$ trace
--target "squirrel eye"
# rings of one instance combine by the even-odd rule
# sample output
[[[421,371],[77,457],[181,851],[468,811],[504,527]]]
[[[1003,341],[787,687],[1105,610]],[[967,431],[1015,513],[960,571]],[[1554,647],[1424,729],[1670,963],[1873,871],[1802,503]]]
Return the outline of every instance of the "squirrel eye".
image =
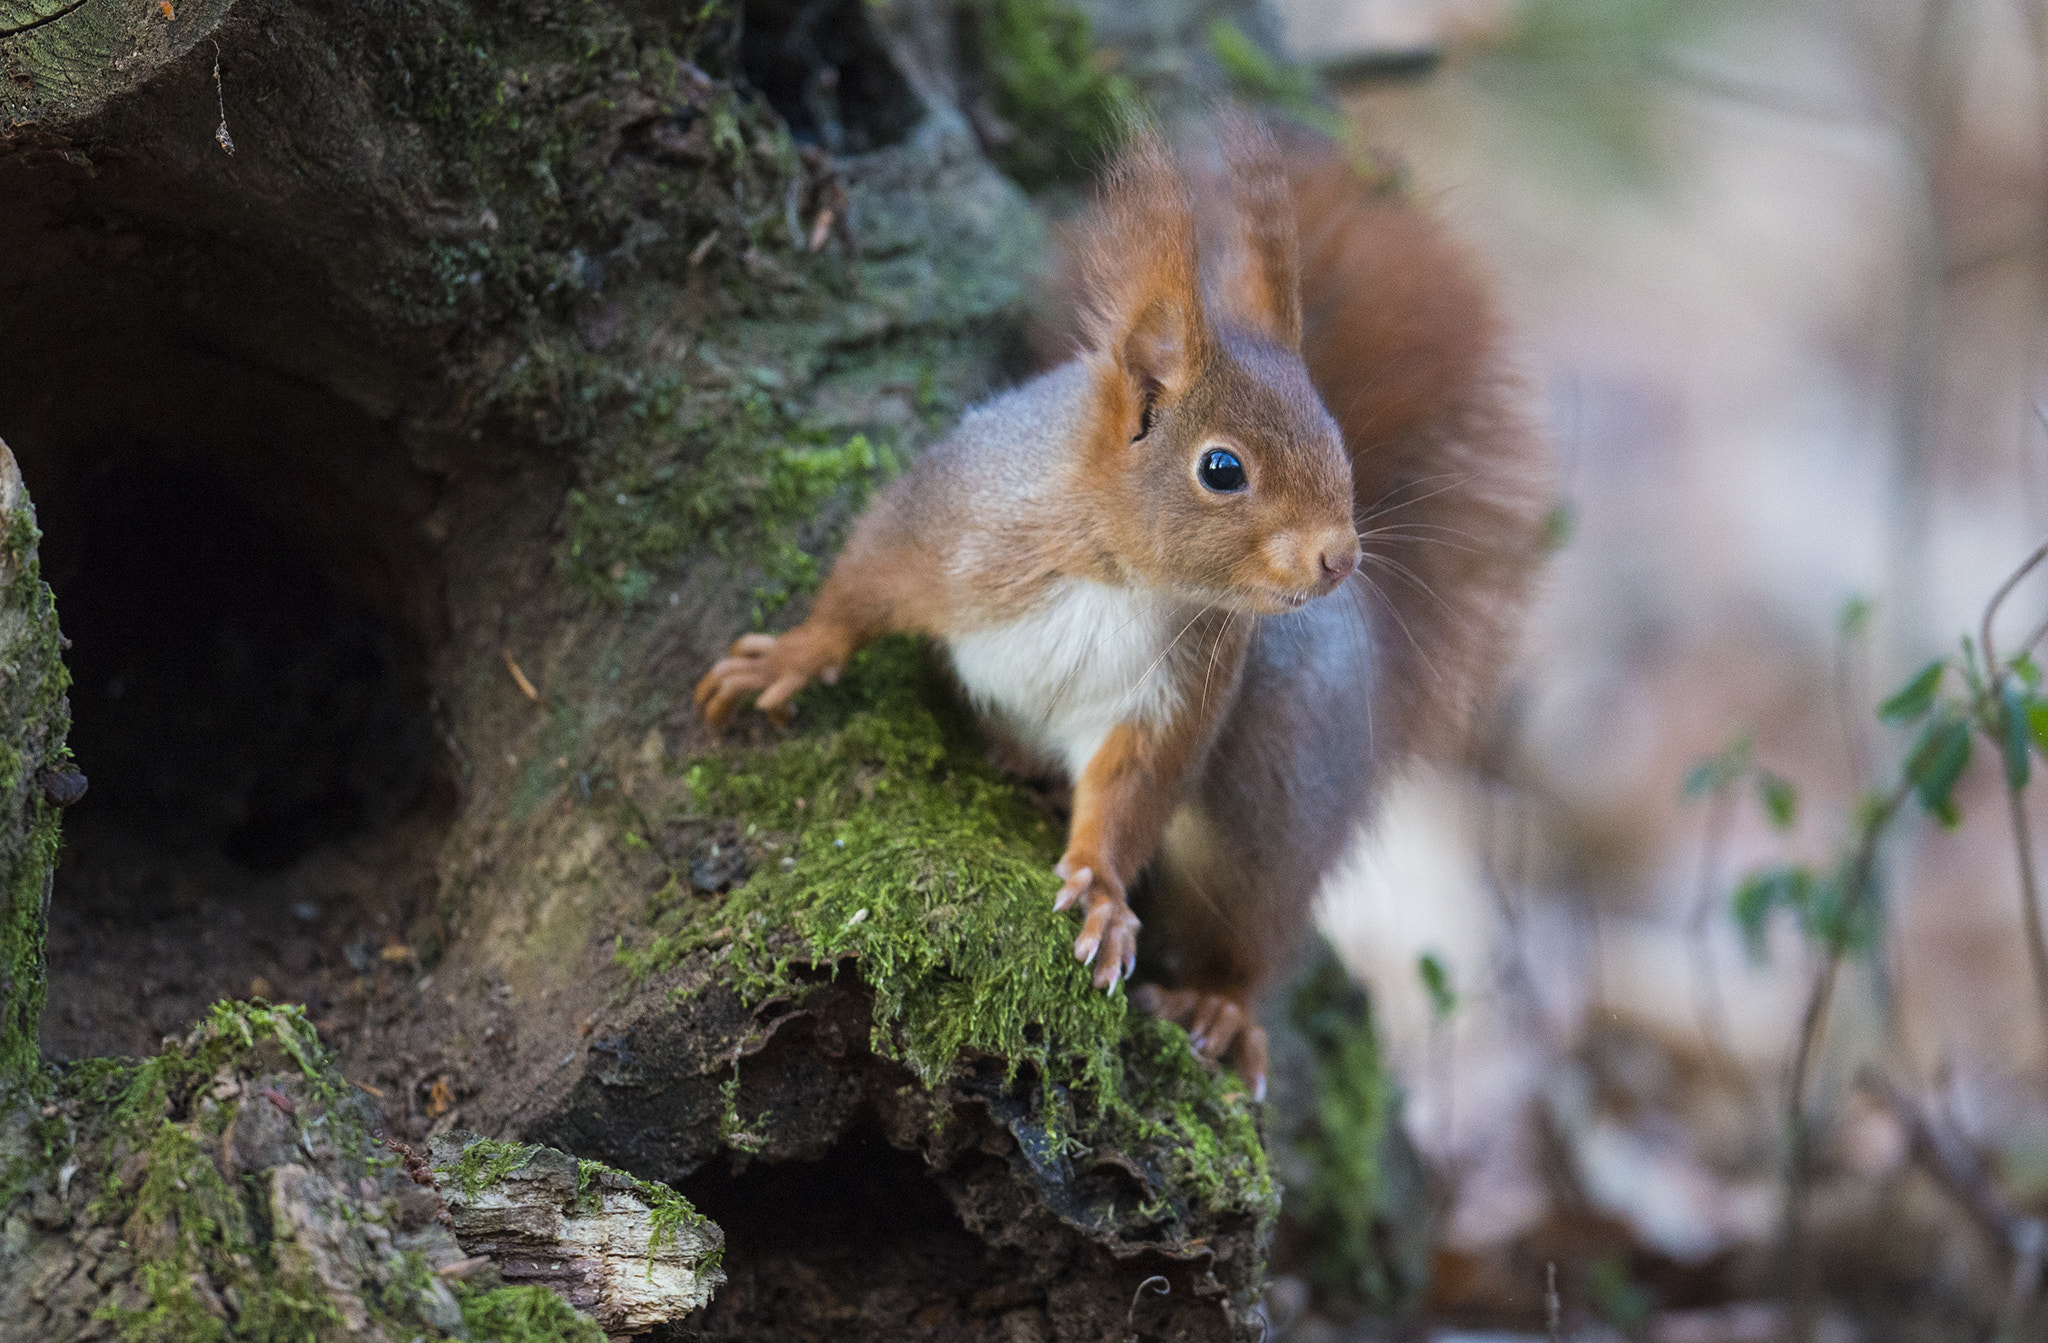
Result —
[[[1210,491],[1220,493],[1234,493],[1246,488],[1247,478],[1243,465],[1236,455],[1224,449],[1211,449],[1204,453],[1198,468],[1198,477],[1202,485]]]

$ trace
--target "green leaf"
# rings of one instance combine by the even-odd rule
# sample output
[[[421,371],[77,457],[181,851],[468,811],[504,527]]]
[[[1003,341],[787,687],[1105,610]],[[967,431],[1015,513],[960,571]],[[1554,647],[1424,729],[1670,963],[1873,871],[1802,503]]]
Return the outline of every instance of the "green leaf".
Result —
[[[1774,828],[1783,831],[1790,829],[1796,819],[1798,796],[1796,785],[1783,777],[1768,771],[1760,771],[1757,780],[1759,795],[1768,816]]]
[[[2024,653],[2010,661],[2010,671],[2019,678],[2030,693],[2040,690],[2042,674],[2039,667],[2029,654]]]
[[[2028,730],[2037,749],[2048,755],[2048,701],[2035,701],[2028,706],[2027,713]]]
[[[1438,1021],[1446,1021],[1457,1008],[1457,995],[1451,983],[1450,974],[1445,962],[1434,952],[1427,952],[1418,957],[1417,968],[1419,977],[1429,997],[1433,1013]]]
[[[1944,659],[1937,659],[1928,664],[1909,681],[1879,706],[1878,715],[1886,723],[1901,725],[1913,722],[1925,716],[1931,707],[1949,663]]]
[[[1953,800],[1953,790],[1970,761],[1972,739],[1968,724],[1945,714],[1929,723],[1906,761],[1906,773],[1924,809],[1938,818],[1944,826],[1952,828],[1961,820]]]
[[[1829,951],[1855,956],[1866,954],[1877,946],[1882,926],[1881,909],[1875,871],[1864,875],[1863,893],[1852,902],[1851,897],[1858,874],[1852,858],[1844,857],[1834,874],[1812,878],[1800,909],[1801,927],[1809,941]]]
[[[2009,790],[2016,793],[2026,789],[2030,776],[2029,740],[2029,697],[2023,689],[2008,680],[2001,685],[1999,725],[2006,780]]]
[[[1713,790],[1718,777],[1717,760],[1710,758],[1699,762],[1687,775],[1682,786],[1682,796],[1686,801],[1697,800]]]
[[[1769,915],[1780,906],[1799,912],[1805,907],[1813,876],[1806,869],[1789,866],[1771,869],[1749,875],[1737,888],[1732,903],[1732,914],[1744,938],[1751,959],[1760,964],[1766,959],[1766,935]]]

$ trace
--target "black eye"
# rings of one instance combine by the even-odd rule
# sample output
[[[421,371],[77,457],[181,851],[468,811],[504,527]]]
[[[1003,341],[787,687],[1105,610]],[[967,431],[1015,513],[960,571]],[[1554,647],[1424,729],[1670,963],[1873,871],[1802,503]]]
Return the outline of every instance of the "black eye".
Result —
[[[1204,453],[1198,469],[1198,477],[1205,488],[1217,493],[1233,493],[1244,489],[1247,483],[1246,473],[1239,458],[1231,452],[1223,449],[1211,449]]]

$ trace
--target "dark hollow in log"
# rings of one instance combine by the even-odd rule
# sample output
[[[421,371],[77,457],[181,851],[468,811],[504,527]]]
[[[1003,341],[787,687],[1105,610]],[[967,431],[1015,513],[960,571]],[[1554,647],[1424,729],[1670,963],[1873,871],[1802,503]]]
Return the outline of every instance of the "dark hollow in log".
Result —
[[[431,667],[446,628],[444,570],[426,527],[434,484],[408,463],[393,434],[348,400],[204,349],[141,289],[120,321],[71,329],[61,339],[12,341],[4,383],[24,474],[33,482],[44,532],[43,561],[71,642],[73,749],[94,787],[71,812],[52,905],[56,1010],[45,1020],[44,1043],[59,1058],[148,1051],[218,998],[267,993],[329,1011],[316,972],[391,943],[431,897],[431,860],[456,803],[455,765],[435,728]],[[40,272],[29,302],[47,312],[90,311],[103,275],[70,264]]]

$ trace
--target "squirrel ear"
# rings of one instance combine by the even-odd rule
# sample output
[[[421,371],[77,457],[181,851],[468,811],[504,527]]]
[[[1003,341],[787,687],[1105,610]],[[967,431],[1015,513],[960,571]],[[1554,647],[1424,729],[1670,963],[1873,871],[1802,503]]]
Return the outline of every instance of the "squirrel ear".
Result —
[[[1212,281],[1215,299],[1235,320],[1289,349],[1299,351],[1302,337],[1299,246],[1295,215],[1284,163],[1274,136],[1264,124],[1237,108],[1220,113],[1216,124],[1228,181],[1229,225]]]
[[[1102,195],[1077,234],[1077,251],[1083,263],[1088,292],[1087,331],[1091,348],[1130,374],[1146,397],[1179,392],[1206,332],[1201,310],[1194,216],[1187,181],[1153,129],[1136,123],[1105,177]]]
[[[1129,326],[1116,353],[1117,361],[1136,383],[1142,400],[1149,405],[1163,394],[1178,392],[1184,384],[1190,344],[1186,312],[1179,304],[1159,299],[1146,307]]]

